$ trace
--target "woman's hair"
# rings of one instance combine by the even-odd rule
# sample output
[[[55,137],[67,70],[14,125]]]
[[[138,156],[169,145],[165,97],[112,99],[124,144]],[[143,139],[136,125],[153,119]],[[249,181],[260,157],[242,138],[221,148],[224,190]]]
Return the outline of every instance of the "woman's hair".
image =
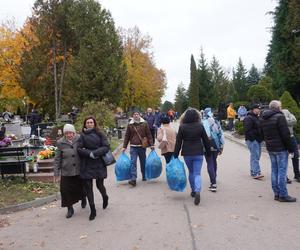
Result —
[[[169,124],[170,122],[170,118],[169,117],[164,115],[164,116],[161,117],[161,123],[164,124]]]
[[[183,118],[182,123],[189,123],[200,122],[200,116],[199,112],[195,109],[188,109],[185,113],[184,117]]]
[[[90,119],[92,119],[94,122],[94,127],[97,132],[99,132],[100,131],[97,125],[97,124],[96,120],[94,116],[87,116],[84,120],[82,130],[83,133],[86,128],[86,121]]]

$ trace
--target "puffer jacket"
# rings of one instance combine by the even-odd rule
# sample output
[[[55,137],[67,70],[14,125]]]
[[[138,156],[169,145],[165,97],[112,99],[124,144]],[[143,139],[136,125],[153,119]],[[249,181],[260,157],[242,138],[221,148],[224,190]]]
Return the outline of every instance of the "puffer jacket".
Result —
[[[288,150],[289,152],[293,152],[293,149],[291,141],[291,137],[290,132],[288,128],[287,122],[282,112],[273,110],[267,110],[263,112],[262,116],[261,125],[263,133],[263,136],[266,143],[267,150],[271,152],[277,152],[284,151]]]
[[[77,150],[79,135],[75,135],[75,137],[72,143],[71,143],[65,139],[65,137],[62,138],[57,141],[57,149],[55,153],[54,166],[54,176],[74,176],[79,175],[80,171],[80,159]]]
[[[88,179],[105,178],[107,177],[107,169],[102,158],[109,150],[109,144],[106,136],[102,132],[98,132],[94,129],[88,129],[81,133],[78,143],[78,153],[80,157],[81,161],[80,168],[80,177],[84,179]],[[91,151],[95,158],[95,159],[91,158]]]
[[[244,126],[245,136],[245,140],[253,141],[255,140],[260,143],[263,139],[262,137],[262,133],[260,125],[260,121],[258,115],[256,115],[251,111],[250,111],[245,118],[243,122]]]

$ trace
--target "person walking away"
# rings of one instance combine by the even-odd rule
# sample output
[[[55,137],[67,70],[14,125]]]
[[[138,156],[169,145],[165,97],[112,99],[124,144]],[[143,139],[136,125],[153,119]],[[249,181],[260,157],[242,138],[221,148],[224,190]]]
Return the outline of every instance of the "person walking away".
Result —
[[[233,131],[234,129],[234,120],[236,116],[236,112],[233,107],[233,103],[230,103],[228,107],[227,108],[227,113],[228,125],[228,129],[229,131]]]
[[[130,141],[130,147],[131,169],[131,179],[128,183],[134,187],[136,186],[137,172],[137,158],[139,158],[141,171],[142,175],[142,180],[146,182],[145,172],[146,148],[150,146],[152,151],[154,149],[152,137],[147,122],[141,117],[139,112],[135,111],[133,114],[133,118],[130,121],[127,127],[124,139],[123,148],[122,150],[124,153]]]
[[[79,135],[77,135],[74,126],[70,124],[65,124],[63,128],[63,132],[64,136],[57,141],[57,148],[55,153],[54,166],[54,173],[55,179],[59,176],[61,176],[60,181],[61,207],[67,207],[67,211],[66,218],[70,218],[73,216],[74,212],[73,204],[77,203],[80,200],[84,201],[85,199],[83,195],[83,186],[82,181],[80,177],[80,160],[78,155],[77,150]]]
[[[264,177],[261,173],[261,169],[259,161],[260,161],[261,153],[261,142],[263,141],[261,128],[260,125],[260,121],[259,117],[260,111],[260,106],[257,104],[253,104],[250,111],[248,113],[243,122],[244,126],[245,136],[245,140],[250,153],[250,175],[251,175],[253,179],[260,179]]]
[[[201,124],[199,111],[195,109],[188,109],[185,114],[182,120],[182,124],[179,126],[178,135],[177,133],[175,148],[174,153],[174,157],[178,158],[180,150],[189,171],[189,179],[191,190],[191,196],[194,197],[194,204],[197,205],[200,203],[200,195],[202,182],[201,179],[201,170],[203,161],[204,149],[205,147],[205,154],[209,157],[211,153],[209,141],[203,125]]]
[[[157,136],[157,132],[161,125],[162,113],[161,113],[159,108],[156,108],[154,115],[155,119],[155,124],[154,122],[155,130],[155,139]]]
[[[207,168],[210,179],[210,185],[209,190],[213,192],[217,192],[217,185],[216,181],[217,173],[217,157],[222,154],[224,146],[224,137],[222,129],[219,123],[213,116],[213,115],[212,111],[210,107],[207,107],[204,111],[204,118],[202,122],[209,140],[210,144],[211,155],[209,156],[206,155],[205,157],[207,164]]]
[[[272,187],[274,194],[274,200],[277,200],[281,202],[295,202],[296,198],[289,196],[286,185],[286,181],[288,162],[288,153],[293,152],[293,148],[291,142],[290,132],[288,128],[287,122],[281,110],[281,102],[277,100],[272,100],[269,105],[269,110],[264,111],[262,114],[261,126],[263,131],[263,135],[270,158],[271,162],[271,170],[272,168],[271,179]]]
[[[151,108],[148,108],[147,111],[146,115],[144,117],[144,121],[145,119],[148,124],[148,128],[149,127],[152,138],[153,144],[155,141],[155,117],[153,113]]]
[[[166,161],[166,163],[167,165],[170,161],[174,153],[176,138],[176,132],[172,126],[170,125],[170,121],[169,117],[165,116],[161,118],[161,120],[162,126],[158,129],[158,133],[157,138],[158,142],[160,142],[159,148],[161,149],[161,153],[164,157]]]
[[[293,150],[292,156],[293,154],[292,161],[294,175],[294,179],[296,179],[298,183],[299,182],[300,182],[299,163],[299,152],[297,139],[295,135],[294,134],[293,127],[297,124],[297,120],[295,116],[287,109],[283,109],[282,111],[287,121],[288,126],[291,136],[291,138]]]
[[[31,135],[34,135],[36,130],[36,124],[40,123],[42,122],[42,118],[41,116],[36,109],[32,109],[32,111],[29,115],[29,120],[31,128]]]
[[[241,121],[243,121],[247,114],[247,110],[245,106],[244,105],[240,105],[239,109],[238,110],[238,114],[237,112],[238,116],[238,119]]]
[[[78,153],[80,157],[81,162],[80,167],[80,177],[83,179],[84,191],[88,199],[89,204],[91,211],[89,218],[89,220],[94,220],[96,216],[96,210],[94,201],[93,186],[93,179],[96,179],[96,185],[102,196],[103,202],[103,210],[108,206],[108,197],[104,183],[104,179],[107,178],[107,168],[102,158],[109,150],[110,148],[107,138],[104,133],[99,130],[96,120],[93,116],[89,116],[84,119],[81,136],[80,134],[78,145]]]

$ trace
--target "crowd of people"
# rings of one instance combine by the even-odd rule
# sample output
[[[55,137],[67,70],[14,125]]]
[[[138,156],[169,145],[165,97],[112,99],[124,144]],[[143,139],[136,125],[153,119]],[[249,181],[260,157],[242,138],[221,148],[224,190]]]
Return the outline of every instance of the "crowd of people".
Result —
[[[161,114],[158,108],[154,113],[150,107],[143,117],[139,111],[133,111],[132,118],[127,126],[122,151],[126,151],[128,144],[131,163],[131,177],[128,182],[131,187],[137,187],[137,162],[139,158],[142,181],[147,181],[145,174],[146,150],[149,146],[153,151],[156,139],[162,156],[164,156],[166,164],[182,155],[188,170],[188,178],[195,206],[200,203],[200,195],[202,187],[201,169],[205,158],[210,182],[209,191],[217,192],[217,159],[222,154],[224,147],[224,135],[219,121],[214,117],[213,110],[209,107],[201,112],[196,109],[189,108],[180,116],[180,124],[177,132],[171,125],[171,118],[167,115]],[[72,217],[74,213],[73,204],[81,200],[82,209],[86,207],[88,201],[90,208],[90,220],[96,219],[96,211],[93,190],[93,180],[96,179],[96,185],[102,197],[103,203],[102,208],[105,209],[108,205],[109,198],[103,181],[107,178],[107,169],[102,157],[110,150],[110,146],[104,133],[100,131],[94,117],[89,116],[84,121],[80,136],[76,134],[74,126],[66,123],[63,130],[65,136],[56,143],[58,148],[55,159],[55,176],[61,176],[60,186],[62,197],[62,206],[67,208],[66,218]],[[259,104],[253,104],[248,112],[238,112],[240,117],[244,124],[245,138],[250,154],[250,176],[258,180],[263,178],[259,161],[261,156],[261,145],[264,140],[271,162],[271,182],[275,200],[283,202],[295,202],[296,198],[289,196],[286,185],[287,180],[288,153],[293,153],[293,167],[296,180],[300,182],[298,145],[293,130],[296,120],[295,116],[287,110],[282,110],[280,101],[274,100],[269,103],[269,109],[262,113]],[[237,114],[232,110],[232,119]],[[231,103],[229,109],[234,109]]]

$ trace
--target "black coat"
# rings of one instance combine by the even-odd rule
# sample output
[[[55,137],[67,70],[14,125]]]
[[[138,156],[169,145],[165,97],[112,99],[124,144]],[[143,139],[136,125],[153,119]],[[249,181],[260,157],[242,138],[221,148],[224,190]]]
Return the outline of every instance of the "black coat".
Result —
[[[244,119],[243,124],[244,122],[245,140],[253,141],[256,140],[256,141],[261,142],[263,141],[262,134],[262,130],[261,130],[259,117],[256,115],[251,111],[250,111]]]
[[[291,142],[290,131],[289,131],[286,119],[282,112],[278,111],[271,110],[267,110],[263,112],[262,116],[261,125],[263,133],[263,136],[266,143],[267,150],[271,152],[277,152],[284,151],[289,150],[287,151],[292,152],[293,150]]]
[[[94,129],[91,130],[87,130],[81,133],[78,143],[78,153],[81,159],[80,170],[80,174],[81,178],[86,179],[107,178],[107,169],[101,157],[106,154],[109,150],[109,145],[108,141],[106,137],[102,132],[98,132]],[[91,151],[96,159],[90,157]]]
[[[204,145],[206,154],[209,155],[211,154],[209,140],[202,124],[198,122],[194,122],[196,123],[184,123],[180,125],[176,139],[176,143],[174,152],[174,156],[177,158],[181,149],[181,155],[185,156],[189,156],[202,155],[204,154],[203,144]]]

